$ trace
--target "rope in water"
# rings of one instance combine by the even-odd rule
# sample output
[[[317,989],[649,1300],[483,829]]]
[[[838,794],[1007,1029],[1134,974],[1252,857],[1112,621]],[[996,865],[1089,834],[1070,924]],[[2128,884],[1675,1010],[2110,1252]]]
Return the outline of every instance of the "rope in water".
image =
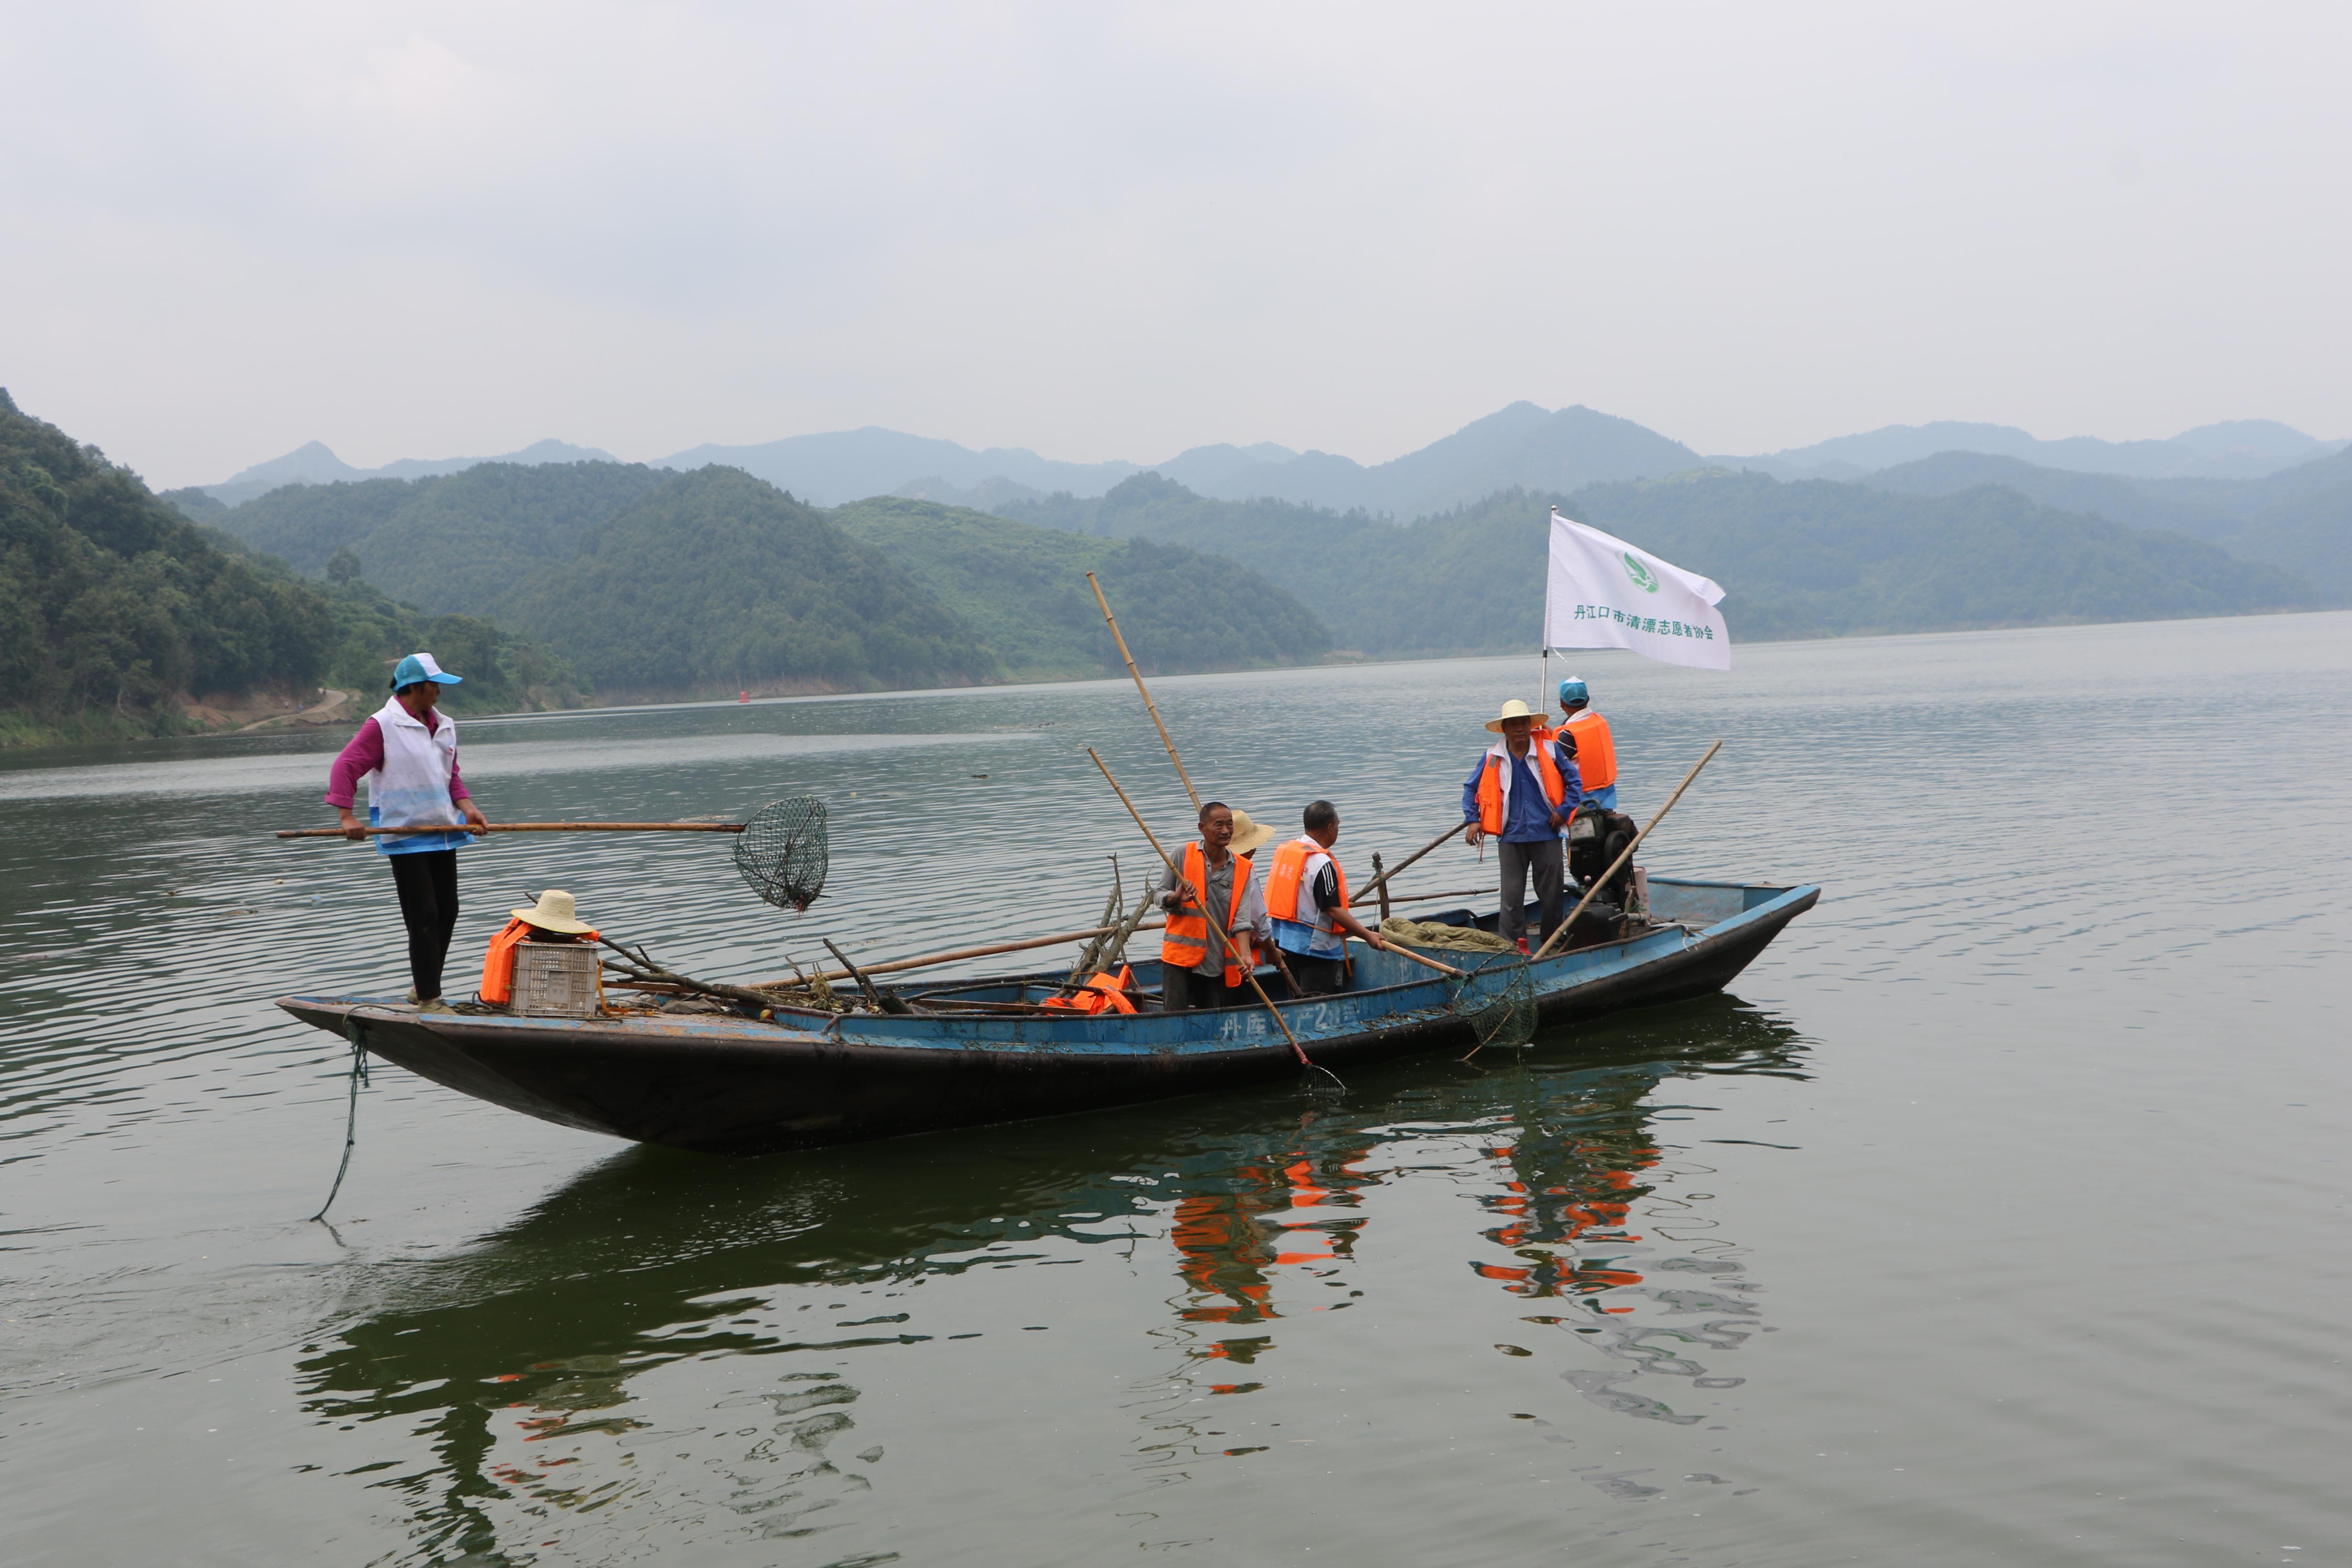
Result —
[[[355,1142],[357,1096],[368,1079],[367,1054],[362,1034],[356,1020],[346,1017],[343,1030],[352,1044],[352,1058],[349,1074],[346,1139],[337,1174],[325,1201],[319,1211],[310,1218],[313,1221],[321,1221],[338,1195],[349,1168]]]

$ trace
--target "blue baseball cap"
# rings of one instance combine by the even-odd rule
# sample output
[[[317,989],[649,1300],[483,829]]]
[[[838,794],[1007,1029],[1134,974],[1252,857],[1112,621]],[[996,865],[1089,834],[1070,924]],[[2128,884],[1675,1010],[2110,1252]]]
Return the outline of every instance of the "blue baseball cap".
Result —
[[[1558,687],[1558,700],[1563,704],[1572,701],[1590,701],[1586,683],[1580,678],[1571,676],[1559,682]]]
[[[430,653],[418,653],[406,656],[396,665],[392,677],[391,687],[395,692],[406,686],[426,682],[446,685],[460,685],[462,677],[443,672]]]

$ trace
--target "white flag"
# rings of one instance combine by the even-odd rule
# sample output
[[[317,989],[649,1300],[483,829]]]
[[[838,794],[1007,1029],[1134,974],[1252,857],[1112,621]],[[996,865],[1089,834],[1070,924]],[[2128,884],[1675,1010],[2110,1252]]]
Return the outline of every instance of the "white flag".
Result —
[[[1554,507],[1550,519],[1545,642],[1547,648],[1621,647],[1668,664],[1727,671],[1730,643],[1725,622],[1717,608],[1725,591],[1710,580],[1668,563],[1604,532],[1565,517]]]

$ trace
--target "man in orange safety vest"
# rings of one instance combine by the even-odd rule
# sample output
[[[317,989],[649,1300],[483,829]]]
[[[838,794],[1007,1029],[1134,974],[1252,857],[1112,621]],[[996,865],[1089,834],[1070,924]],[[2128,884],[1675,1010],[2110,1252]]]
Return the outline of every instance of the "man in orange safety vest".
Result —
[[[1248,843],[1235,843],[1235,813],[1223,801],[1204,803],[1198,819],[1202,838],[1185,845],[1176,859],[1182,884],[1171,874],[1163,874],[1160,904],[1169,912],[1160,949],[1163,1011],[1242,1005],[1248,971],[1255,967],[1255,941],[1271,940],[1272,925],[1264,903],[1263,887],[1244,850],[1256,848],[1272,836],[1272,829],[1252,825]],[[1215,939],[1209,923],[1213,918],[1230,936],[1232,953]]]
[[[1462,801],[1466,841],[1475,848],[1490,836],[1496,840],[1501,883],[1498,933],[1527,951],[1525,911],[1528,879],[1534,876],[1543,936],[1548,938],[1562,918],[1563,854],[1559,831],[1582,798],[1582,786],[1576,761],[1553,739],[1537,739],[1534,733],[1541,716],[1514,698],[1484,727],[1503,737],[1488,748],[1464,784]]]
[[[1322,994],[1346,988],[1346,939],[1351,936],[1381,951],[1389,946],[1378,933],[1364,926],[1349,910],[1346,877],[1331,851],[1339,837],[1339,817],[1331,801],[1318,800],[1304,809],[1304,836],[1283,844],[1275,853],[1266,883],[1265,903],[1274,925],[1274,940],[1282,952],[1300,994]]]

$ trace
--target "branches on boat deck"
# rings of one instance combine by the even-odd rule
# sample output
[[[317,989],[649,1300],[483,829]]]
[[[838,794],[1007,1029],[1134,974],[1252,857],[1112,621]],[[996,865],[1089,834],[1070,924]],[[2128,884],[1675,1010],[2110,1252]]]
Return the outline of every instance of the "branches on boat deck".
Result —
[[[1095,973],[1113,971],[1122,963],[1127,945],[1157,903],[1157,887],[1148,882],[1133,909],[1122,918],[1115,904],[1107,909],[1103,926],[1073,967],[1068,982],[1073,986],[1082,986]],[[1113,897],[1117,901],[1120,891],[1115,883]]]
[[[1104,940],[1119,923],[1123,905],[1123,881],[1117,854],[1107,856],[1110,860],[1113,871],[1113,885],[1098,922],[1097,935],[1090,941],[1073,963],[1069,977],[1072,983],[1080,984],[1097,968],[1105,945]]]
[[[834,994],[822,975],[811,977],[805,986],[778,985],[755,988],[699,980],[664,967],[651,957],[642,945],[633,948],[600,936],[599,945],[620,956],[620,962],[606,958],[603,967],[626,986],[656,994],[704,997],[743,1004],[763,1010],[779,1007],[836,1013],[847,1010],[845,1003]]]

